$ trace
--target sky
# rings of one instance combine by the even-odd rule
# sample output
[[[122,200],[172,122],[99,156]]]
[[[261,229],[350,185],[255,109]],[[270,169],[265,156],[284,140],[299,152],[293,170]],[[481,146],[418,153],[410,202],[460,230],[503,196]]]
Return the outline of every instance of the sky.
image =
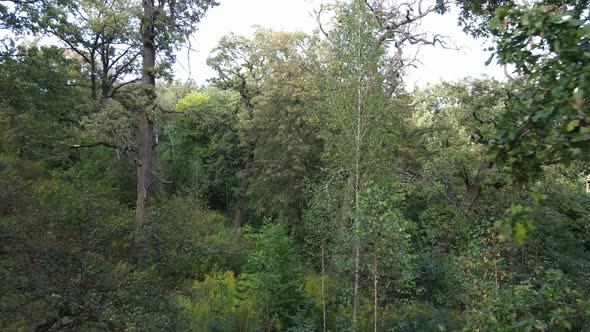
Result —
[[[252,34],[256,26],[283,31],[302,31],[310,33],[318,26],[312,13],[321,5],[322,0],[219,0],[220,5],[211,9],[198,25],[198,30],[191,38],[190,51],[186,48],[180,51],[175,71],[179,80],[191,79],[200,85],[215,74],[206,64],[206,59],[221,37],[231,32],[247,36]],[[442,15],[433,14],[425,18],[423,26],[425,30],[450,37],[461,50],[450,50],[439,47],[422,47],[418,56],[421,62],[417,68],[409,68],[406,84],[411,90],[414,86],[423,86],[444,81],[454,81],[468,76],[475,77],[485,75],[499,79],[504,77],[502,68],[494,64],[487,66],[483,65],[491,54],[483,50],[482,40],[475,40],[465,34],[457,24],[457,11]]]

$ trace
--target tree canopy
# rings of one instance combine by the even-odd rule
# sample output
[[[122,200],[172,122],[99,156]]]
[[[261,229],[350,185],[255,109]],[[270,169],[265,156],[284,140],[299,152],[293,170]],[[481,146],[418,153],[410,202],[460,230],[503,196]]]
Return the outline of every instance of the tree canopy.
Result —
[[[179,82],[172,70],[175,56],[215,2],[210,0],[101,0],[19,1],[0,1],[0,29],[5,31],[0,48],[0,330],[13,331],[584,331],[590,324],[590,26],[587,0],[553,1],[465,0],[410,1],[360,0],[336,1],[317,10],[319,28],[313,33],[277,31],[258,26],[251,35],[230,34],[221,38],[207,60],[215,75],[208,83]],[[408,70],[418,64],[413,47],[448,47],[451,41],[421,26],[425,17],[455,13],[466,34],[491,42],[489,63],[496,62],[505,67],[506,79],[468,78],[409,89],[405,82]]]

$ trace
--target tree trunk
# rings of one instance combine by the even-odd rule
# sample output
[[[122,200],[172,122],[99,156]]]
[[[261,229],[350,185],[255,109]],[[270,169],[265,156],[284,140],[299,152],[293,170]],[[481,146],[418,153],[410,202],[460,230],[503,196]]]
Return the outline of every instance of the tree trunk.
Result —
[[[485,161],[481,161],[475,178],[474,179],[472,184],[467,184],[466,198],[468,205],[468,210],[470,209],[477,199],[481,190],[481,187],[486,178],[486,174],[488,170],[492,167],[493,163],[489,161],[483,160]]]
[[[373,244],[373,267],[374,273],[373,277],[374,305],[374,332],[377,332],[378,328],[378,266],[377,253],[376,240]]]
[[[91,70],[91,82],[90,86],[91,90],[91,99],[95,101],[96,99],[97,101],[97,83],[95,57],[94,52],[91,52],[90,56],[91,58],[90,68]]]
[[[352,192],[354,189],[354,175],[349,175],[346,182],[344,189],[342,205],[341,210],[341,223],[343,227],[350,227],[351,221],[349,216],[349,212],[351,207],[351,201],[352,203],[351,196]]]
[[[248,156],[245,163],[240,183],[240,185],[236,203],[234,223],[233,227],[233,231],[234,235],[237,235],[239,230],[243,223],[244,211],[245,209],[246,197],[249,185],[249,182],[254,164],[255,156],[255,143],[249,144]]]
[[[355,196],[355,213],[353,230],[354,246],[354,270],[353,313],[353,324],[352,328],[353,332],[356,330],[358,316],[359,296],[360,272],[360,208],[360,167],[361,151],[362,135],[361,131],[362,127],[362,108],[361,83],[359,80],[357,95],[357,125],[355,135],[355,151],[354,170],[355,182],[354,186]]]
[[[321,248],[321,282],[322,302],[323,324],[323,332],[326,332],[326,311],[325,290],[325,241],[322,237]]]
[[[137,187],[136,220],[139,226],[146,223],[147,219],[147,212],[151,202],[151,186],[153,182],[154,146],[154,126],[152,113],[154,109],[155,95],[155,78],[154,71],[156,55],[154,24],[154,5],[153,0],[143,0],[142,36],[143,47],[142,86],[146,98],[140,111],[139,118],[138,157],[136,161],[137,173]]]
[[[101,80],[101,98],[103,99],[107,99],[111,96],[111,92],[113,87],[111,81],[111,79],[108,74],[109,69],[108,68],[108,63],[103,63],[102,77]]]

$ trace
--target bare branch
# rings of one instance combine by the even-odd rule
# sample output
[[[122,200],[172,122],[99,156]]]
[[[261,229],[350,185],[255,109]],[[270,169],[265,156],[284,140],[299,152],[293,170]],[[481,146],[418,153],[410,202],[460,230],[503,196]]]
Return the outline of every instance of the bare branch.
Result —
[[[164,113],[173,114],[189,115],[189,113],[187,112],[171,110],[165,109],[158,105],[158,109]]]
[[[142,80],[138,78],[139,79],[136,79],[126,82],[120,84],[114,88],[113,89],[111,93],[111,97],[115,95],[118,91],[119,90],[123,87],[127,85],[133,84],[134,83],[139,82]]]
[[[504,72],[505,76],[510,80],[508,81],[514,81],[514,78],[508,73],[507,64],[504,64],[503,67]]]
[[[322,11],[326,8],[324,8],[323,4],[319,7],[321,8],[317,11],[314,11],[315,18],[319,28],[320,32],[327,38],[329,37],[329,35],[325,30],[322,23],[321,22],[321,17]]]
[[[116,145],[106,142],[101,141],[99,142],[98,142],[90,144],[75,144],[70,146],[70,148],[75,149],[85,148],[89,148],[98,146],[102,146],[111,148],[115,149],[120,150],[120,147]]]

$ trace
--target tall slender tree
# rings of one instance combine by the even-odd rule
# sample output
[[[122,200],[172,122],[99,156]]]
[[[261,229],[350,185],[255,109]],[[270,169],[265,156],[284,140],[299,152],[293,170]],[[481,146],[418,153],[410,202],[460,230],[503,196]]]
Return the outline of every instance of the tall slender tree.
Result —
[[[351,239],[353,255],[352,330],[356,331],[360,307],[361,267],[363,248],[360,235],[363,229],[364,215],[361,204],[361,194],[370,176],[371,171],[367,162],[367,156],[374,133],[375,124],[381,119],[384,108],[401,86],[401,79],[404,68],[412,63],[413,58],[405,56],[404,49],[409,45],[444,44],[444,40],[441,36],[419,31],[420,20],[436,10],[434,6],[423,8],[421,1],[417,1],[393,5],[386,1],[378,0],[355,0],[336,7],[336,27],[326,35],[331,45],[331,61],[326,73],[324,95],[326,115],[326,123],[330,123],[333,128],[327,128],[325,135],[327,147],[326,158],[338,172],[344,171],[348,176],[345,192],[352,192],[352,204]],[[348,220],[349,195],[344,194],[344,220]]]

